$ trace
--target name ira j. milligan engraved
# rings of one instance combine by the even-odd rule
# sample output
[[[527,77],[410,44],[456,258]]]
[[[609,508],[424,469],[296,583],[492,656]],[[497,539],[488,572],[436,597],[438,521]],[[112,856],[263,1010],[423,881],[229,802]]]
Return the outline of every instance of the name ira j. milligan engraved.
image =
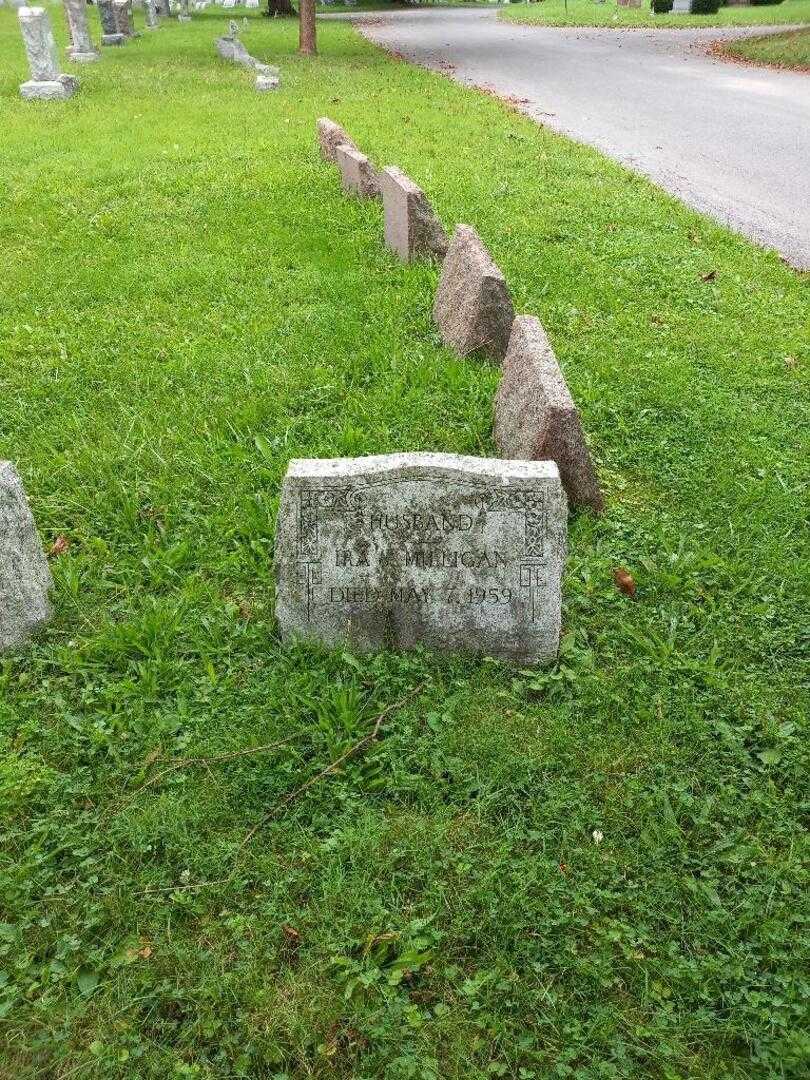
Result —
[[[407,453],[348,459],[292,460],[284,481],[276,534],[276,610],[283,637],[349,645],[359,650],[411,648],[420,645],[439,650],[485,655],[527,663],[554,658],[558,650],[561,612],[561,581],[566,549],[567,506],[556,464],[423,453]]]

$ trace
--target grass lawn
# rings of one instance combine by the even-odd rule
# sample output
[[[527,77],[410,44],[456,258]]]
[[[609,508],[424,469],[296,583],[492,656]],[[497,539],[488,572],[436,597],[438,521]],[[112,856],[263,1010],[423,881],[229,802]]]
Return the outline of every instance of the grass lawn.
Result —
[[[708,15],[653,14],[648,3],[639,8],[621,7],[613,0],[598,4],[590,0],[541,0],[535,3],[510,5],[500,12],[500,18],[520,23],[560,26],[566,25],[632,27],[678,27],[682,28],[784,24],[810,22],[810,0],[788,0],[778,5],[721,7],[716,14]]]
[[[25,103],[16,96],[27,71],[14,11],[0,9],[0,230],[5,266],[0,308],[0,455],[17,461],[46,545],[64,534],[71,547],[54,562],[56,619],[28,648],[0,660],[0,1076],[35,1078],[548,1078],[797,1078],[807,1074],[804,841],[799,822],[808,773],[798,635],[808,586],[803,538],[810,280],[593,152],[543,130],[493,99],[386,58],[343,24],[323,23],[317,61],[295,58],[296,23],[252,18],[243,40],[254,55],[282,65],[283,90],[258,96],[250,73],[216,60],[211,46],[227,12],[164,26],[80,69],[81,91],[70,103]],[[517,310],[541,316],[559,353],[605,481],[608,513],[571,521],[561,661],[549,670],[514,670],[493,662],[415,655],[365,657],[280,646],[273,626],[271,557],[278,488],[289,458],[428,449],[491,455],[491,403],[498,372],[443,350],[429,320],[437,267],[398,265],[382,248],[380,207],[347,201],[315,148],[315,118],[325,113],[342,123],[379,164],[398,163],[426,188],[446,223],[474,222],[512,284]],[[413,694],[385,719],[380,743],[295,795],[371,729],[380,711]],[[637,578],[635,603],[614,588],[610,572],[622,564]]]
[[[795,30],[749,38],[727,43],[723,46],[722,52],[747,61],[779,67],[810,71],[810,28],[799,30]]]

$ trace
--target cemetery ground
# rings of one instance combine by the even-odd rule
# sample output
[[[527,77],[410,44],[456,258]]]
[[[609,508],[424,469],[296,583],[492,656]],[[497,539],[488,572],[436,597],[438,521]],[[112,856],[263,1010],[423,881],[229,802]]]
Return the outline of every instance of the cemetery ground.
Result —
[[[225,24],[220,11],[169,24],[86,66],[70,103],[21,102],[25,63],[14,11],[0,9],[1,227],[6,270],[0,309],[0,454],[17,462],[53,566],[55,620],[25,648],[0,660],[0,1074],[11,1077],[443,1077],[798,1077],[807,1074],[804,839],[798,824],[808,768],[798,639],[807,581],[801,533],[807,422],[808,278],[597,154],[544,130],[496,100],[386,57],[341,23],[321,24],[319,58],[296,58],[294,22],[250,19],[245,47],[282,70],[282,90],[257,96],[250,73],[216,60],[211,43]],[[380,206],[348,200],[316,149],[315,119],[335,118],[378,165],[397,163],[424,187],[446,224],[472,223],[507,276],[518,311],[540,315],[559,355],[601,470],[608,511],[571,519],[559,663],[535,670],[421,653],[369,657],[279,644],[273,622],[272,538],[279,486],[290,458],[433,449],[490,456],[495,367],[441,348],[430,317],[438,267],[400,264],[383,248]],[[633,574],[635,599],[613,585],[615,567]]]
[[[786,0],[778,5],[722,6],[716,13],[703,15],[694,14],[654,14],[646,0],[637,8],[618,6],[614,0],[603,3],[595,3],[591,0],[543,0],[532,4],[513,4],[502,9],[499,17],[512,22],[553,26],[576,26],[697,28],[771,25],[776,24],[800,24],[810,22],[810,0]]]
[[[720,51],[734,58],[766,65],[799,70],[810,71],[810,28],[806,28],[747,38],[725,43]]]

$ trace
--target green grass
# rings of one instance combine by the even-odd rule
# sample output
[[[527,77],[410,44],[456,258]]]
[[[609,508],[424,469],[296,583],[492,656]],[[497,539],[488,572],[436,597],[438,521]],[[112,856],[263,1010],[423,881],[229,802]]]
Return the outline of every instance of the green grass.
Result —
[[[491,98],[385,58],[345,25],[322,24],[317,61],[294,57],[295,23],[256,19],[243,37],[251,53],[282,66],[282,92],[256,95],[249,73],[215,60],[211,42],[226,20],[220,12],[162,28],[80,70],[82,90],[69,104],[22,103],[16,91],[27,70],[13,11],[0,10],[0,228],[5,270],[0,305],[0,455],[17,461],[46,544],[66,535],[71,549],[55,561],[55,621],[27,648],[0,661],[0,1076],[32,1078],[442,1078],[792,1078],[807,1075],[804,841],[799,818],[808,775],[799,640],[807,587],[804,539],[809,280],[586,148],[543,130]],[[271,556],[279,484],[290,457],[430,449],[489,455],[494,369],[441,348],[429,319],[437,268],[399,265],[382,248],[380,207],[348,201],[315,149],[315,117],[333,115],[380,164],[397,162],[425,187],[446,222],[473,222],[508,276],[519,311],[539,314],[558,350],[606,484],[608,513],[571,520],[561,661],[551,669],[518,671],[491,662],[415,655],[363,657],[280,646],[273,624]],[[379,711],[417,689],[416,696],[386,718],[380,742],[291,800],[290,795],[369,732]],[[622,564],[638,579],[636,603],[615,590],[610,571]],[[275,750],[221,757],[286,739]]]
[[[639,27],[678,27],[682,28],[784,24],[810,22],[810,0],[787,0],[779,5],[721,7],[716,14],[702,15],[652,14],[648,2],[639,8],[620,7],[614,0],[599,5],[591,0],[558,0],[541,0],[535,3],[510,5],[500,12],[500,17],[513,22],[556,26],[573,25],[578,26]]]
[[[779,33],[747,38],[724,44],[722,51],[734,57],[748,61],[772,66],[810,71],[810,29],[794,30]]]

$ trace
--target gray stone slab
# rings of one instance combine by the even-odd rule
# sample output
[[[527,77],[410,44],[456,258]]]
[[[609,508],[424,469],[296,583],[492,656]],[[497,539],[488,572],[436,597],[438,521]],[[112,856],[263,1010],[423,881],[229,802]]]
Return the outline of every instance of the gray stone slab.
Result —
[[[499,451],[506,459],[551,460],[556,462],[570,504],[575,507],[588,506],[599,513],[604,507],[604,500],[573,399],[550,343],[539,320],[531,316],[520,316],[515,319],[495,401],[494,438]]]
[[[502,273],[495,263],[475,230],[467,225],[459,225],[452,238],[444,262],[435,300],[433,316],[445,343],[464,357],[480,349],[499,360],[503,360],[509,341],[514,314],[510,292]]]
[[[322,117],[317,120],[317,129],[318,139],[321,155],[324,160],[333,163],[337,163],[337,147],[342,145],[357,149],[356,145],[341,126],[327,118]]]
[[[23,98],[29,100],[66,100],[73,96],[78,88],[78,81],[74,76],[66,75],[60,75],[56,80],[40,81],[28,81],[20,85],[20,93]]]
[[[280,87],[280,80],[276,75],[256,74],[255,87],[257,91],[264,92],[276,90]]]
[[[112,8],[115,19],[116,29],[125,39],[132,38],[136,36],[134,24],[134,18],[131,0],[113,0],[112,4]]]
[[[18,17],[31,73],[31,82],[56,82],[59,78],[59,65],[56,46],[48,14],[44,8],[23,6],[18,9]]]
[[[71,43],[67,51],[71,60],[78,63],[96,62],[100,57],[100,53],[94,46],[89,29],[86,0],[63,0],[63,6],[70,35]]]
[[[472,653],[525,663],[549,660],[558,653],[561,614],[561,581],[566,549],[567,506],[556,466],[551,462],[507,461],[431,453],[404,453],[352,459],[292,460],[283,484],[276,536],[276,611],[284,640],[316,640],[331,646],[344,643],[359,650],[405,649],[421,645],[441,651]]]
[[[396,167],[391,166],[380,171],[379,180],[384,205],[385,241],[387,246],[406,262],[422,257],[444,259],[448,248],[447,235],[425,194],[409,177]]]
[[[367,157],[354,147],[346,145],[339,145],[336,150],[336,161],[341,174],[342,185],[344,192],[362,198],[380,198],[379,182],[376,170]]]
[[[7,461],[0,461],[0,651],[14,647],[51,616],[48,593],[52,583],[49,569],[19,475],[13,465]]]

